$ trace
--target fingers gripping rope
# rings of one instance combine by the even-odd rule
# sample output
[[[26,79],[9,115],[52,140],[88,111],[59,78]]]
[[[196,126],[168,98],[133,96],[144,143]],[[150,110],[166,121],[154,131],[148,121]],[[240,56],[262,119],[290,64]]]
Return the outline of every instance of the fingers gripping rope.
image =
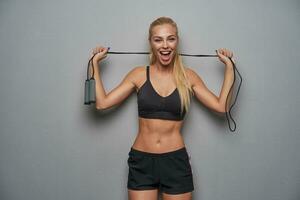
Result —
[[[229,57],[228,57],[233,65],[234,71],[234,80],[231,86],[226,99],[225,106],[225,112],[228,124],[230,131],[234,132],[236,129],[236,124],[234,120],[231,115],[231,111],[236,102],[238,95],[242,82],[242,77],[237,69],[233,60],[233,58]],[[88,63],[87,70],[87,78],[85,82],[85,93],[84,104],[87,105],[91,104],[96,102],[95,97],[95,85],[94,72],[94,68],[92,60],[96,54],[94,54],[90,59]],[[235,71],[237,72],[241,80],[239,84],[235,99],[232,105],[230,107],[228,112],[227,110],[227,103],[228,97],[235,83],[236,78]],[[148,52],[118,52],[108,51],[107,54],[151,54]],[[218,57],[218,55],[210,55],[184,54],[182,53],[178,55],[184,56],[199,57]],[[89,79],[89,71],[90,63],[92,63],[92,75]],[[229,116],[230,117],[234,124],[234,129],[231,129],[231,125],[229,120]]]

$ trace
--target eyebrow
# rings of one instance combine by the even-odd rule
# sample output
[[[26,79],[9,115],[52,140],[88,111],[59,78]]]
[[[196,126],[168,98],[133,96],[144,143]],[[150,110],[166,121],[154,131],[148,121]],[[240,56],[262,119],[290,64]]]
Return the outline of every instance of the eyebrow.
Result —
[[[158,37],[159,38],[163,38],[160,36],[153,36],[153,38]],[[177,37],[174,35],[170,35],[167,37],[174,37],[172,36]]]

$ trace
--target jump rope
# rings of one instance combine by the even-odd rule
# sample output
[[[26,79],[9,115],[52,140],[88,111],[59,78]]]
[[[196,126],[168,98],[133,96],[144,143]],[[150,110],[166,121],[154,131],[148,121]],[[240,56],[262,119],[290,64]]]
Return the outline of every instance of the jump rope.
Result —
[[[242,77],[236,67],[234,62],[232,61],[231,57],[228,57],[233,65],[234,71],[234,80],[227,95],[225,105],[225,112],[229,128],[232,133],[236,130],[236,124],[234,120],[231,115],[231,111],[233,106],[235,105],[237,98],[242,82]],[[96,54],[94,54],[90,59],[88,63],[87,70],[87,78],[85,82],[84,102],[85,106],[96,102],[95,87],[94,70],[93,62],[91,62],[93,58]],[[233,103],[230,107],[229,111],[227,111],[227,101],[229,94],[231,91],[236,79],[235,71],[237,72],[241,80],[239,84],[235,99]],[[107,54],[151,54],[148,52],[119,52],[107,51]],[[218,55],[206,55],[188,54],[184,54],[182,53],[178,55],[184,56],[201,57],[218,57]],[[92,63],[92,68],[93,70],[92,75],[89,79],[89,71],[90,63]],[[231,129],[231,125],[229,120],[229,116],[230,117],[234,124],[234,129]]]

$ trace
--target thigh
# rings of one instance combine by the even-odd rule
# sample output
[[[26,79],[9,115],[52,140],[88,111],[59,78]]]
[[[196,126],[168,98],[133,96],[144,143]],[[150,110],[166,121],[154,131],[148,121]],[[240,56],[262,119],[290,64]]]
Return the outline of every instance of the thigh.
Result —
[[[158,200],[158,189],[141,190],[136,190],[128,189],[128,200]]]
[[[138,190],[136,191],[145,190],[154,190],[159,188],[159,176],[158,178],[155,168],[156,170],[156,162],[150,157],[146,155],[143,155],[134,151],[130,151],[129,156],[127,161],[129,169],[128,174],[127,188],[133,190]]]
[[[192,200],[192,192],[189,192],[181,194],[168,194],[163,192],[162,194],[163,198],[163,200]]]
[[[166,157],[162,158],[161,157],[160,164],[161,182],[162,190],[165,194],[170,194],[169,198],[173,197],[171,196],[170,195],[176,195],[181,194],[184,196],[190,196],[186,193],[194,191],[193,176],[192,171],[190,163],[190,158],[186,150],[181,150]],[[176,200],[176,196],[174,196],[175,198]]]

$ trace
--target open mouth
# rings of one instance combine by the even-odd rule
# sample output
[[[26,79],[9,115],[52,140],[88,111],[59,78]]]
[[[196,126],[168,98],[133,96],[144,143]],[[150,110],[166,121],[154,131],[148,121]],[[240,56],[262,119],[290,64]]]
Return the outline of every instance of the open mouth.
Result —
[[[172,51],[159,51],[159,52],[161,56],[162,60],[167,61],[170,59]]]

